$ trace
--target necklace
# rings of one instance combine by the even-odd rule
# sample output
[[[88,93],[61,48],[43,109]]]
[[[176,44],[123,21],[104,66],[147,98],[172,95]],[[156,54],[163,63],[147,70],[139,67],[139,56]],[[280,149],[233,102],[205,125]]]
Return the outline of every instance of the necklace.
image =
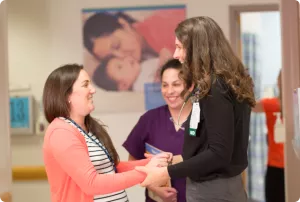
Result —
[[[184,103],[182,105],[178,116],[177,123],[175,121],[171,115],[170,119],[174,124],[176,129],[176,126],[179,127],[179,128],[184,130],[184,127],[182,127],[182,124],[186,122],[187,118],[181,125],[179,122],[181,115],[186,103],[187,103],[190,98],[196,97],[196,100],[194,101],[198,102],[198,98],[197,98],[199,93],[199,89],[197,88],[193,90],[187,97],[184,101]]]
[[[181,126],[186,122],[187,118],[180,124],[180,119],[182,112],[183,109],[186,103],[186,101],[185,101],[182,106],[179,113],[177,121],[177,123],[172,116],[172,114],[170,118],[170,119],[173,123],[175,126],[176,130],[180,129],[185,130],[185,128]]]
[[[186,122],[187,119],[180,124],[175,121],[174,121],[173,117],[170,117],[170,121],[172,121],[176,129],[177,132],[178,129],[185,130],[185,128],[181,126]]]
[[[180,123],[175,121],[173,117],[170,117],[170,119],[174,124],[175,125],[179,127],[180,127],[185,123],[187,119],[185,119],[180,125]]]

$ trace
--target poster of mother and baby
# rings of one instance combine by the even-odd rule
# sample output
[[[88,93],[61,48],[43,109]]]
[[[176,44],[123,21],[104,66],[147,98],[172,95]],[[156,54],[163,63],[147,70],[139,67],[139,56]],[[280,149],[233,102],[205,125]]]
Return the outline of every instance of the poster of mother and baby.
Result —
[[[171,58],[175,49],[175,36],[174,31],[178,23],[186,19],[186,9],[184,5],[173,5],[169,6],[143,7],[119,8],[97,9],[82,9],[82,30],[84,53],[84,65],[91,78],[94,85],[99,93],[111,98],[122,95],[126,100],[125,96],[141,96],[145,99],[153,99],[152,102],[157,104],[162,101],[159,96],[159,72],[160,68],[167,60]],[[156,106],[145,106],[146,110]],[[145,103],[151,104],[151,100],[145,100]],[[152,93],[153,96],[146,95]],[[152,88],[148,87],[152,84]]]

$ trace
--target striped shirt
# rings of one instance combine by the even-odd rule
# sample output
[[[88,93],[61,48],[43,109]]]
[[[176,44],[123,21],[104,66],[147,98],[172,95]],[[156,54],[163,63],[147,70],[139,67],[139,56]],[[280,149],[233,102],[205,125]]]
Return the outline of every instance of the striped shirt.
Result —
[[[106,151],[106,148],[102,144],[97,138],[97,137],[90,132],[87,134],[79,127],[77,126],[69,120],[64,118],[60,118],[64,120],[66,120],[65,121],[78,129],[80,133],[84,136],[88,149],[90,159],[95,168],[99,174],[113,174],[115,173],[114,166],[113,164],[104,150],[105,149]],[[124,189],[121,191],[103,195],[98,195],[94,196],[94,202],[127,202],[129,201],[126,193]]]

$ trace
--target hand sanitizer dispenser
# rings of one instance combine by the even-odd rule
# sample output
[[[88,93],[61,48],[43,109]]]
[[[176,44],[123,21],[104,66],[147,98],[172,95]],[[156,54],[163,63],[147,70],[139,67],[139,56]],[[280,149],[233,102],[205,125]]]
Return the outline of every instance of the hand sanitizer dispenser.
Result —
[[[285,138],[286,134],[285,129],[284,120],[281,120],[281,114],[279,111],[278,113],[274,113],[275,117],[276,115],[276,120],[274,130],[274,141],[277,143],[283,143],[285,142]]]
[[[44,135],[45,132],[47,127],[48,127],[48,123],[46,119],[45,118],[44,114],[43,107],[42,103],[40,101],[38,113],[38,117],[35,125],[35,129],[36,135]]]

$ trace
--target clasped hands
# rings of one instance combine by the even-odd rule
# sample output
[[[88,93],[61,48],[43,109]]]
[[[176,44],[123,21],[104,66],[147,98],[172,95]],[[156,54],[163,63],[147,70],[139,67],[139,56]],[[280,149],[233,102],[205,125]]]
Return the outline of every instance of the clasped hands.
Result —
[[[172,153],[164,152],[156,155],[146,154],[145,155],[146,158],[151,158],[147,165],[143,166],[139,166],[135,167],[135,170],[147,174],[147,176],[143,182],[142,181],[141,186],[146,187],[150,186],[153,187],[159,187],[166,184],[170,177],[168,172],[167,167],[172,161],[173,157]]]

